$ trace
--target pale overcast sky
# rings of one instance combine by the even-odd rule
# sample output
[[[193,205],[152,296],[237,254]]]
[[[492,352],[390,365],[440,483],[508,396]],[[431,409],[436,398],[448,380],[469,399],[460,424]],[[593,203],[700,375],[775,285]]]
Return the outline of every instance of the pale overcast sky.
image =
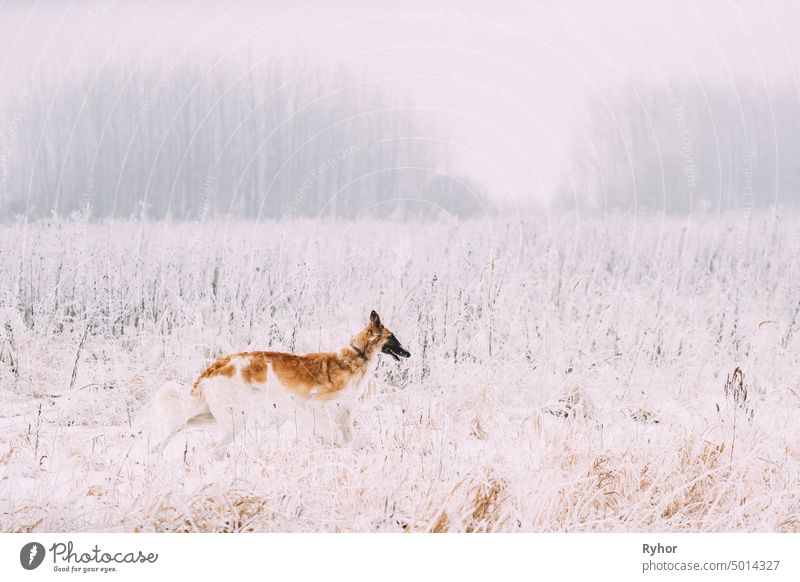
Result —
[[[559,2],[510,0],[496,3],[455,1],[406,2],[327,0],[312,2],[241,2],[92,0],[0,2],[0,92],[11,99],[23,79],[39,68],[59,78],[112,57],[128,61],[150,56],[170,60],[188,52],[215,58],[220,55],[257,61],[270,55],[300,55],[312,63],[345,63],[358,77],[391,78],[399,93],[409,95],[417,106],[433,108],[444,123],[452,126],[461,152],[458,163],[500,196],[506,187],[523,195],[547,200],[563,175],[565,154],[580,135],[589,103],[606,97],[632,83],[656,83],[659,67],[673,80],[723,84],[733,93],[746,85],[797,84],[796,58],[800,57],[800,4],[790,1]]]

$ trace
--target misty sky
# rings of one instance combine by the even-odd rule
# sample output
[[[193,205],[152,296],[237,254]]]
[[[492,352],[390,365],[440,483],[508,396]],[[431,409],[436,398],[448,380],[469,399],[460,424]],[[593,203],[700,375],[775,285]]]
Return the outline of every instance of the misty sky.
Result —
[[[458,165],[488,186],[495,196],[547,200],[565,172],[565,161],[575,140],[590,139],[582,133],[589,105],[633,84],[656,83],[659,68],[673,81],[727,86],[732,94],[748,85],[798,85],[794,56],[800,57],[800,39],[793,28],[800,19],[800,6],[790,0],[767,2],[540,2],[510,1],[498,3],[451,1],[401,3],[354,1],[276,2],[129,1],[123,0],[0,2],[0,95],[12,103],[21,81],[39,69],[59,79],[113,60],[132,62],[151,57],[180,65],[191,55],[205,59],[210,68],[219,57],[256,63],[263,59],[281,58],[330,67],[345,63],[359,79],[387,79],[400,95],[408,95],[418,107],[429,108],[441,122],[451,127],[459,150]]]

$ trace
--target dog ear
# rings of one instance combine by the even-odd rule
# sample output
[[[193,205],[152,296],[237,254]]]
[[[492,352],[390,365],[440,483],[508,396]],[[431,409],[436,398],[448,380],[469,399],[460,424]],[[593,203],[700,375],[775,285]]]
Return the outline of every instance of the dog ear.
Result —
[[[382,324],[381,323],[380,318],[376,311],[373,310],[370,315],[370,323],[377,328],[382,328]]]

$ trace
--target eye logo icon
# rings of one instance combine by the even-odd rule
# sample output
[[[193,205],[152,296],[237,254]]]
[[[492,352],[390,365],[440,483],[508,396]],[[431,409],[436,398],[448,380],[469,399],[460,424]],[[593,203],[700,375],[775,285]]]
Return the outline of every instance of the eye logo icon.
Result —
[[[20,562],[23,568],[27,570],[33,570],[40,566],[45,557],[45,549],[43,545],[37,542],[30,542],[23,546],[20,552]]]

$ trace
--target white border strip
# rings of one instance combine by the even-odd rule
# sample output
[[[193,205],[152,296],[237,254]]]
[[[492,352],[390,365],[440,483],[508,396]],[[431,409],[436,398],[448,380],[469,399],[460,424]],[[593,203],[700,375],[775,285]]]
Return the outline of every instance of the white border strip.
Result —
[[[173,580],[322,580],[326,582],[368,580],[504,581],[509,580],[678,580],[800,580],[800,534],[493,534],[485,535],[451,534],[6,534],[0,535],[0,580],[106,580],[110,581]],[[35,541],[46,548],[46,554],[36,570],[26,571],[21,564],[23,547]]]

